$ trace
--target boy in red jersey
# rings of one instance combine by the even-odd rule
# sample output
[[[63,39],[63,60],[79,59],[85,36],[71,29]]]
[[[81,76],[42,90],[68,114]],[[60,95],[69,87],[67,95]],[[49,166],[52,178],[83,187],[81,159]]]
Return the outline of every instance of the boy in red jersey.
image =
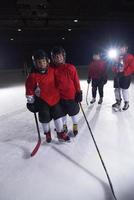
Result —
[[[122,44],[120,47],[119,51],[119,55],[115,63],[115,64],[112,69],[114,73],[114,90],[116,102],[112,106],[115,111],[121,110],[120,109],[121,103],[122,97],[124,101],[124,103],[123,110],[127,110],[129,107],[129,95],[128,90],[130,86],[131,80],[131,75],[134,71],[134,58],[132,54],[127,53],[128,49],[128,47],[126,44]]]
[[[78,132],[78,114],[80,109],[78,103],[82,101],[82,92],[80,89],[80,84],[77,72],[75,66],[71,64],[65,63],[66,55],[65,50],[61,47],[54,47],[51,52],[52,64],[54,66],[55,72],[55,76],[58,88],[59,88],[60,93],[61,103],[63,110],[65,114],[71,116],[73,123],[73,132],[74,136],[76,136]],[[67,121],[66,117],[68,116],[65,116],[61,119],[63,119],[64,129],[65,130],[67,131]]]
[[[37,50],[34,55],[33,57],[34,67],[32,71],[28,76],[25,84],[26,88],[27,108],[32,112],[38,112],[39,116],[39,120],[42,124],[44,132],[46,136],[46,140],[48,143],[51,142],[51,137],[50,124],[49,122],[53,119],[55,120],[54,121],[57,133],[57,136],[59,140],[67,141],[70,139],[67,135],[63,130],[63,123],[61,117],[65,115],[64,114],[61,107],[59,102],[60,100],[60,96],[59,91],[56,87],[55,83],[54,70],[53,68],[49,67],[49,60],[46,54],[43,50]]]
[[[100,54],[98,53],[94,53],[93,56],[93,60],[89,65],[88,78],[87,83],[88,81],[88,85],[92,79],[92,99],[90,103],[91,103],[91,104],[95,102],[96,100],[97,88],[99,93],[100,98],[98,102],[98,104],[101,104],[103,101],[103,93],[104,93],[103,91],[104,85],[107,81],[106,67],[106,63],[100,58]]]

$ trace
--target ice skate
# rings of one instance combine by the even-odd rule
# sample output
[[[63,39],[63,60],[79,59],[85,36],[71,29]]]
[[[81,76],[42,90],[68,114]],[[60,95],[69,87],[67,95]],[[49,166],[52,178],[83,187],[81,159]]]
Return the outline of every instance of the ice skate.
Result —
[[[50,141],[52,140],[50,131],[46,133],[44,133],[46,136],[46,142],[48,143],[52,142]]]
[[[116,100],[118,101],[112,105],[112,107],[115,112],[120,111],[121,111],[121,106],[120,108],[121,101],[120,100]]]
[[[90,105],[91,104],[95,103],[96,99],[94,98],[90,101]]]
[[[114,105],[116,106],[112,106],[113,110],[116,112],[121,111],[121,108],[119,104]]]
[[[103,98],[100,98],[98,102],[98,104],[102,104],[103,100]]]
[[[120,106],[116,107],[113,107],[113,110],[116,112],[121,111],[121,110]]]
[[[121,104],[121,100],[116,99],[116,101],[112,106],[112,107],[116,107],[116,106]]]
[[[59,141],[62,142],[70,141],[70,137],[67,135],[68,134],[63,131],[61,132],[57,132],[57,136]]]
[[[129,108],[129,102],[126,101],[122,109],[123,110],[125,111],[126,110]]]

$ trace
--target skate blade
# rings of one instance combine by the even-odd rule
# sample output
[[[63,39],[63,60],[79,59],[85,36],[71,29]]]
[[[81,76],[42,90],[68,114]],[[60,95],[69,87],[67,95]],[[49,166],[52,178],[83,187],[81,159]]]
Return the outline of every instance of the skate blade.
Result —
[[[59,139],[57,140],[62,143],[71,142],[69,138],[69,140]]]
[[[121,108],[117,109],[118,108],[111,108],[116,112],[121,112]]]

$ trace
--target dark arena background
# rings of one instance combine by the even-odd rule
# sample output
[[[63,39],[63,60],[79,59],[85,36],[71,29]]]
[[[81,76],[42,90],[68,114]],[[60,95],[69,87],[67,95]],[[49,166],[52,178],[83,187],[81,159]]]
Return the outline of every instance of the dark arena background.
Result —
[[[108,200],[134,200],[134,137],[134,90],[133,73],[129,92],[130,106],[128,110],[116,112],[112,111],[112,105],[115,101],[113,82],[112,62],[107,57],[107,52],[109,48],[118,48],[122,42],[128,44],[128,51],[134,56],[134,0],[128,0],[57,0],[5,0],[0,2],[0,200]],[[83,92],[83,100],[81,104],[82,108],[80,111],[78,124],[79,128],[79,133],[77,137],[71,139],[71,143],[59,143],[56,136],[55,127],[53,121],[51,121],[52,142],[47,145],[40,123],[39,127],[42,143],[36,155],[30,158],[30,154],[38,140],[38,132],[33,113],[29,112],[26,107],[25,86],[25,80],[33,65],[32,56],[35,50],[43,48],[51,59],[51,49],[56,45],[64,47],[66,54],[66,61],[75,65],[79,75],[81,88]],[[104,87],[104,99],[102,104],[98,106],[98,101],[99,97],[97,92],[97,101],[91,105],[92,91],[91,84],[87,84],[88,72],[88,66],[91,61],[94,52],[100,52],[101,56],[107,63],[107,68],[108,80]],[[92,137],[91,133],[93,134],[111,181],[109,181]],[[68,124],[69,132],[72,128],[72,121],[68,115]],[[87,121],[85,119],[82,110],[83,108]]]

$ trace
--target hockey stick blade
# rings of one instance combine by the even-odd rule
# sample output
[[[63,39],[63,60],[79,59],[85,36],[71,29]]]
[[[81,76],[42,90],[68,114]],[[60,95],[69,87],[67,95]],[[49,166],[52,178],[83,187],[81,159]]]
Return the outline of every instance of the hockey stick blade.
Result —
[[[37,152],[41,144],[41,140],[38,140],[38,142],[33,150],[31,154],[31,157],[35,155]]]

